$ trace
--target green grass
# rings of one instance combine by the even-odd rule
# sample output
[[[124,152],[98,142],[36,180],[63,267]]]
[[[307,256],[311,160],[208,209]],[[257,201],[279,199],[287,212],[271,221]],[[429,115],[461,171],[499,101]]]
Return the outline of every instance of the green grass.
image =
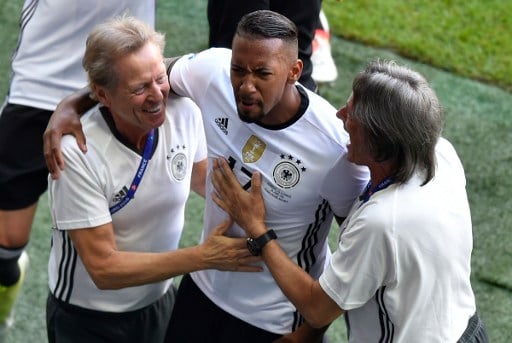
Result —
[[[473,284],[480,313],[488,328],[491,342],[512,342],[512,237],[510,230],[512,223],[510,192],[512,188],[512,95],[501,87],[498,80],[492,81],[496,86],[476,82],[463,76],[470,76],[474,79],[486,79],[471,58],[462,58],[455,63],[458,69],[475,69],[475,75],[449,73],[456,70],[444,57],[439,63],[432,62],[431,51],[446,50],[447,55],[463,55],[462,48],[444,40],[435,27],[419,23],[415,26],[408,26],[401,20],[415,22],[410,16],[388,10],[386,15],[381,14],[384,4],[392,6],[394,1],[371,1],[373,7],[366,6],[366,1],[345,1],[324,0],[331,25],[337,33],[339,28],[346,30],[357,22],[369,28],[353,29],[348,41],[335,36],[332,41],[333,55],[337,63],[340,76],[333,85],[321,87],[321,93],[336,106],[341,106],[349,95],[353,76],[370,60],[378,57],[393,59],[417,69],[429,79],[437,92],[446,114],[445,136],[453,142],[460,155],[466,170],[468,192],[474,225]],[[47,290],[46,266],[49,246],[50,224],[46,196],[42,196],[29,247],[31,263],[24,288],[16,309],[18,321],[7,339],[8,343],[45,342],[45,298]],[[166,33],[168,43],[166,51],[169,56],[201,49],[207,46],[206,0],[189,0],[185,1],[159,1],[157,27]],[[0,54],[0,94],[4,94],[8,87],[9,58],[17,38],[17,23],[21,1],[0,2],[0,19],[2,23],[0,39],[3,43]],[[203,207],[200,199],[193,195],[188,203],[185,229],[181,245],[195,244],[199,237]],[[463,7],[474,8],[476,1],[442,1],[442,3],[457,7],[464,13],[464,21],[471,23],[468,30],[485,32],[480,13],[472,19],[472,11]],[[439,10],[435,8],[441,1],[430,2],[402,1],[407,5],[423,9],[418,17],[433,23],[441,22]],[[328,333],[332,342],[346,342],[343,320],[338,319]],[[403,56],[395,53],[401,51],[391,38],[411,35],[414,42],[405,41]],[[423,44],[436,45],[443,48],[424,48],[416,55],[406,52]],[[507,45],[493,43],[496,57],[507,53]],[[482,1],[487,7],[496,9],[510,2]],[[489,41],[480,37],[472,47],[485,46]],[[378,42],[371,40],[373,36],[391,37]],[[355,42],[369,42],[382,49]],[[499,64],[490,63],[491,69]],[[451,242],[447,242],[447,249],[451,248]],[[501,7],[497,12],[506,13]],[[332,238],[337,235],[334,227]],[[404,56],[416,58],[407,60]],[[503,73],[496,69],[495,74]]]
[[[347,39],[361,41],[374,46],[391,49],[403,55],[446,70],[475,79],[498,85],[512,91],[512,65],[511,61],[512,47],[512,2],[500,0],[440,0],[436,1],[422,0],[360,0],[356,1],[342,0],[324,0],[324,7],[334,33]]]

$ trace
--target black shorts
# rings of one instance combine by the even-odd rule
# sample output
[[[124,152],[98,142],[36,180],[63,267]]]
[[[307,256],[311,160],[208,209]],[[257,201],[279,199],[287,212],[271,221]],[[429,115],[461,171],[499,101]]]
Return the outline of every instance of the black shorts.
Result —
[[[467,327],[461,338],[456,343],[488,343],[489,341],[486,329],[477,312],[469,319]]]
[[[177,295],[175,305],[168,328],[165,342],[172,343],[180,342],[195,343],[218,343],[233,342],[256,343],[271,343],[282,335],[265,331],[239,319],[224,311],[213,303],[197,286],[188,274],[183,277],[180,284]]]
[[[48,170],[44,161],[43,148],[43,133],[53,112],[25,106],[7,103],[3,108],[0,118],[0,210],[13,210],[25,208],[37,202],[39,198],[47,189]]]
[[[62,342],[87,343],[93,342],[100,343],[122,342],[127,343],[154,342],[162,342],[165,335],[175,299],[175,289],[172,285],[168,292],[155,302],[139,310],[122,313],[101,312],[87,309],[63,303],[55,298],[50,291],[47,300],[46,314],[48,343]]]

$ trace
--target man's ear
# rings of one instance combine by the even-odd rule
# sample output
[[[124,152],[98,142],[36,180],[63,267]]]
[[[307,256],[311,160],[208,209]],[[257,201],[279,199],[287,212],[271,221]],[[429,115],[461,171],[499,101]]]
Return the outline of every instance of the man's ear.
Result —
[[[92,85],[92,91],[95,95],[96,99],[106,107],[110,107],[110,100],[109,93],[106,89],[105,87],[100,86],[96,85]]]
[[[301,75],[303,67],[303,63],[301,59],[297,59],[290,69],[289,71],[288,78],[288,82],[293,84],[298,81]]]

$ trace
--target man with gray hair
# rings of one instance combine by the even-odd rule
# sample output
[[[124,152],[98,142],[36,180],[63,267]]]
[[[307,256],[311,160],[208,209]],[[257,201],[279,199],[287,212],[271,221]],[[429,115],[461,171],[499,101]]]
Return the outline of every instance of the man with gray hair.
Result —
[[[209,160],[222,157],[228,160],[239,181],[247,188],[251,188],[251,176],[255,171],[264,174],[264,197],[268,207],[267,220],[271,223],[276,235],[248,243],[252,254],[259,255],[261,247],[270,239],[278,239],[291,259],[313,277],[321,275],[329,255],[327,238],[333,217],[345,218],[351,205],[368,180],[368,169],[346,161],[346,148],[348,136],[335,116],[336,109],[317,94],[310,91],[297,82],[304,66],[298,56],[297,28],[287,17],[272,11],[262,10],[249,13],[240,20],[231,49],[214,48],[181,57],[170,67],[169,80],[172,89],[176,94],[191,98],[201,108],[207,141]],[[281,291],[265,267],[262,273],[242,273],[235,271],[204,270],[188,274],[182,279],[168,330],[167,342],[271,342],[278,339],[305,342],[320,342],[325,329],[313,330],[304,322],[302,315]],[[74,94],[53,116],[46,133],[46,148],[50,172],[56,175],[63,166],[58,155],[61,128],[70,129],[82,143],[81,132],[75,125],[69,126],[69,113],[77,111],[76,100],[85,99],[85,94]],[[219,224],[227,222],[228,215],[214,203],[212,197],[213,187],[208,178],[202,239],[209,236]],[[247,237],[242,229],[233,224],[226,233],[233,237]]]
[[[64,137],[62,153],[67,166],[58,180],[49,178],[49,205],[51,209],[53,229],[48,269],[50,290],[47,303],[48,342],[162,342],[174,303],[173,277],[200,269],[217,268],[225,270],[260,271],[259,267],[249,265],[254,259],[245,248],[245,239],[224,237],[218,229],[199,246],[177,249],[184,223],[184,208],[191,189],[204,197],[206,168],[206,142],[200,112],[196,105],[187,98],[169,97],[169,85],[163,58],[164,36],[134,17],[118,17],[97,26],[88,35],[83,63],[88,76],[91,92],[101,104],[80,118],[90,148],[86,154],[82,153],[71,136]]]
[[[423,76],[412,70],[394,63],[377,61],[372,63],[354,79],[352,94],[338,114],[350,136],[347,159],[355,164],[369,166],[371,179],[341,226],[338,246],[323,274],[316,280],[295,265],[282,250],[280,241],[272,240],[261,249],[263,258],[279,286],[313,327],[322,327],[344,313],[349,333],[349,342],[488,342],[486,330],[476,311],[475,298],[470,281],[472,242],[472,227],[463,166],[453,146],[441,136],[443,117],[437,96]],[[253,173],[251,191],[242,190],[225,160],[215,160],[213,182],[217,192],[213,199],[253,238],[260,237],[271,230],[272,224],[268,223],[261,195],[262,183],[260,174]]]

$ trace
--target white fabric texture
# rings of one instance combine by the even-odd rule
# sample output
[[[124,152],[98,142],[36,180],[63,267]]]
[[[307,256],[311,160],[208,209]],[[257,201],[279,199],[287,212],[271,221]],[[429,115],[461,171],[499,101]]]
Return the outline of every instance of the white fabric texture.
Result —
[[[53,294],[59,299],[81,307],[102,311],[121,312],[136,310],[154,302],[166,292],[172,280],[117,290],[99,290],[94,284],[65,231],[96,226],[112,222],[118,249],[126,251],[159,252],[177,249],[184,223],[184,210],[189,193],[193,163],[206,159],[206,144],[201,116],[198,109],[189,99],[176,97],[168,100],[166,121],[158,129],[158,142],[134,197],[127,205],[111,216],[109,210],[128,190],[139,166],[142,156],[119,141],[113,134],[97,108],[82,117],[82,123],[87,139],[88,151],[85,155],[78,149],[74,137],[65,136],[61,142],[66,166],[58,180],[49,179],[49,203],[51,208],[54,228],[52,237],[53,241],[49,262],[49,285]]]
[[[474,295],[470,283],[470,272],[472,244],[472,229],[469,205],[465,188],[465,177],[462,165],[452,145],[446,140],[441,138],[436,147],[437,168],[434,179],[424,186],[420,186],[423,181],[418,174],[404,185],[393,184],[373,194],[367,202],[357,201],[347,219],[342,225],[339,244],[320,280],[321,288],[347,313],[350,330],[350,342],[455,342],[461,336],[476,308]]]
[[[230,79],[231,50],[215,48],[203,52],[182,57],[173,67],[170,74],[171,87],[178,94],[192,98],[201,108],[208,145],[208,159],[223,157],[231,163],[235,174],[242,185],[248,187],[253,171],[259,171],[262,176],[262,192],[266,206],[267,225],[277,233],[279,243],[292,259],[309,272],[313,277],[318,278],[323,270],[327,247],[326,239],[332,220],[332,211],[342,217],[346,216],[354,200],[368,180],[368,170],[345,162],[347,136],[341,121],[335,115],[335,108],[319,96],[298,86],[309,103],[304,113],[299,119],[288,124],[270,128],[242,122],[238,116]],[[206,295],[219,307],[238,318],[267,331],[283,334],[289,332],[297,325],[298,315],[294,307],[282,293],[265,266],[264,273],[243,273],[208,270],[192,273],[192,278]],[[209,234],[214,227],[226,219],[226,215],[213,201],[210,195],[213,190],[211,183],[207,182],[205,220],[203,238]],[[228,234],[245,237],[243,230],[235,225]],[[344,182],[340,182],[339,175],[345,175]]]
[[[101,0],[73,1],[65,0],[25,0],[20,21],[20,30],[18,44],[13,55],[11,83],[8,99],[10,103],[49,110],[54,110],[60,100],[71,93],[87,85],[87,79],[81,63],[84,54],[86,38],[89,32],[95,25],[103,22],[109,18],[126,13],[138,18],[154,27],[155,21],[156,1],[126,0],[105,1]]]

